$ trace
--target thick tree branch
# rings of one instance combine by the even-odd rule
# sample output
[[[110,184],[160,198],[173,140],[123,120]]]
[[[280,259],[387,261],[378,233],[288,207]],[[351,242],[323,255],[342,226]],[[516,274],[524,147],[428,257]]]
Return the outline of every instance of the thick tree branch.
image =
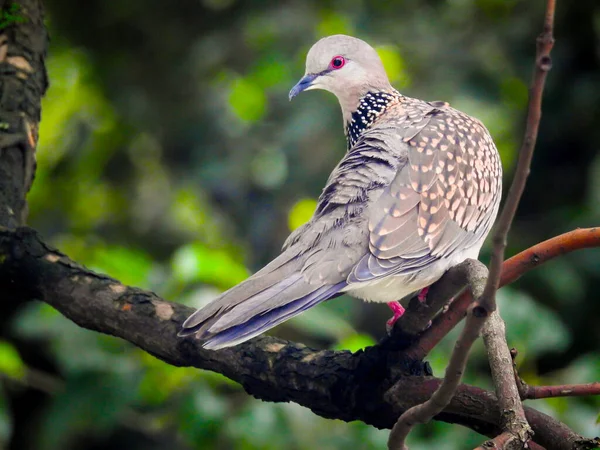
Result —
[[[346,351],[313,350],[301,345],[269,337],[261,337],[235,347],[216,351],[204,350],[197,341],[177,338],[176,333],[184,319],[192,312],[192,308],[165,301],[150,292],[128,287],[111,278],[89,271],[43,243],[32,229],[23,228],[12,231],[0,228],[0,289],[4,302],[37,299],[47,302],[82,327],[123,338],[167,363],[178,366],[190,366],[219,372],[241,384],[252,396],[269,401],[293,401],[309,408],[321,416],[349,421],[359,420],[380,428],[391,428],[396,418],[405,410],[428,399],[439,386],[439,380],[422,376],[422,366],[404,358],[403,354],[384,345],[372,347],[353,354]],[[500,433],[500,415],[494,394],[472,387],[462,385],[451,403],[438,419],[464,425],[489,436]],[[536,436],[547,437],[551,441],[557,430],[562,430],[564,440],[548,449],[567,449],[562,443],[583,439],[555,420],[529,408],[528,414],[540,415],[536,423]],[[397,393],[402,393],[400,404]]]
[[[15,227],[25,223],[27,212],[25,196],[31,186],[35,169],[35,149],[37,142],[37,132],[40,119],[41,99],[47,88],[47,77],[44,62],[48,40],[43,21],[43,8],[40,0],[5,0],[0,2],[3,26],[0,30],[0,226]]]
[[[528,422],[535,432],[535,442],[548,450],[563,449],[586,449],[597,448],[597,439],[583,439],[564,424],[532,408],[525,407],[525,414]],[[409,377],[394,385],[385,395],[388,402],[394,406],[396,414],[400,414],[412,406],[412,402],[422,400],[418,403],[424,403],[430,398],[432,393],[439,387],[441,380],[427,377]],[[445,411],[437,416],[436,419],[447,421],[446,411],[457,409],[468,415],[478,412],[485,414],[479,417],[483,423],[500,423],[500,410],[496,409],[482,412],[479,403],[485,396],[497,403],[495,394],[472,386],[459,385],[454,396]],[[501,432],[496,429],[483,428],[476,430],[482,434],[497,436]],[[410,399],[407,401],[407,395],[410,391]],[[548,427],[539,427],[543,423]],[[492,416],[487,414],[492,412]]]

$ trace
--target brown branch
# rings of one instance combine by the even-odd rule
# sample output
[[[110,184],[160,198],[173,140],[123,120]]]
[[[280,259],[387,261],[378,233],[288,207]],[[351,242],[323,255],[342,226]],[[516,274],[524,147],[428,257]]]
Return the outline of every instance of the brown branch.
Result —
[[[504,450],[508,449],[511,444],[513,436],[510,432],[504,432],[492,439],[487,441],[483,444],[474,450]]]
[[[508,432],[504,432],[490,440],[486,441],[480,446],[474,450],[507,450],[511,448],[510,446],[514,444],[514,436]],[[530,441],[527,448],[531,450],[543,450],[545,448],[534,442]],[[523,448],[522,446],[517,448]]]
[[[493,247],[490,265],[490,273],[484,294],[479,302],[481,306],[488,310],[495,310],[495,293],[499,287],[506,244],[506,239],[523,192],[529,172],[537,137],[541,115],[542,99],[546,76],[552,65],[550,53],[554,43],[553,32],[555,5],[555,0],[548,0],[543,32],[537,39],[537,45],[535,69],[529,99],[525,136],[520,151],[514,178],[505,203],[497,223],[493,239]]]
[[[405,439],[414,424],[429,420],[449,402],[461,378],[471,346],[476,339],[486,320],[496,309],[496,292],[500,284],[506,240],[528,177],[540,123],[542,98],[546,75],[551,66],[550,52],[554,43],[553,30],[555,0],[548,0],[543,33],[538,37],[535,70],[530,94],[524,141],[520,150],[514,178],[494,232],[492,251],[489,272],[483,293],[477,296],[473,290],[477,286],[471,286],[474,303],[468,310],[465,326],[454,348],[443,383],[430,400],[402,414],[393,429],[388,442],[389,449],[405,449]],[[494,379],[501,411],[510,411],[510,417],[504,416],[503,428],[524,446],[530,440],[531,434],[513,377],[508,375],[494,362],[492,366],[496,375]],[[501,342],[494,347],[498,352],[507,345]],[[509,357],[504,363],[510,364]]]
[[[113,279],[93,272],[79,265],[43,243],[33,230],[22,228],[15,230],[0,229],[0,289],[4,301],[42,300],[82,327],[118,337],[128,341],[167,363],[177,366],[190,366],[218,372],[240,383],[248,393],[263,400],[281,402],[293,401],[324,417],[348,421],[359,420],[379,428],[391,428],[395,420],[403,411],[428,399],[439,386],[440,380],[422,376],[421,365],[405,358],[402,353],[380,345],[353,354],[347,351],[313,350],[302,345],[269,337],[261,337],[232,348],[215,351],[204,350],[196,340],[179,340],[176,335],[183,321],[194,310],[186,306],[168,302],[150,292],[125,286]],[[437,419],[461,424],[487,436],[500,434],[500,414],[494,394],[471,386],[461,386],[450,404]],[[582,438],[557,421],[530,408],[525,412],[538,418],[535,427],[536,437],[558,442],[550,450],[571,448],[570,443]],[[385,395],[392,385],[391,397]],[[561,439],[557,439],[557,429],[561,432]],[[399,403],[397,392],[403,394]]]
[[[583,439],[564,424],[532,408],[524,407],[527,420],[535,432],[535,442],[548,450],[594,448],[595,439]],[[441,381],[431,378],[410,377],[395,385],[386,393],[386,400],[394,407],[394,413],[400,414],[411,406],[412,402],[421,400],[421,404],[429,399],[433,391],[438,388]],[[457,390],[456,394],[444,412],[437,416],[438,420],[448,420],[445,415],[447,411],[457,408],[469,415],[481,410],[478,404],[483,397],[473,394],[486,392],[475,387],[460,385]],[[484,411],[485,416],[480,416],[481,422],[500,421],[500,410],[496,409],[492,411]],[[488,429],[479,429],[479,433],[496,436],[502,434],[500,430],[496,432]],[[486,395],[496,403],[497,399],[493,393],[487,391]],[[543,429],[538,426],[542,423],[546,423],[548,427]],[[407,393],[410,393],[410,400],[407,400]]]
[[[37,143],[37,131],[40,118],[41,100],[47,88],[47,78],[44,63],[48,40],[43,21],[43,8],[40,0],[13,0],[0,2],[1,11],[11,8],[17,11],[11,14],[19,19],[5,25],[0,31],[0,226],[15,227],[25,223],[27,212],[25,196],[32,184],[35,167],[35,147]]]
[[[593,383],[581,384],[572,384],[548,386],[532,386],[525,383],[523,384],[524,388],[521,395],[523,400],[530,399],[538,399],[558,397],[566,397],[583,396],[600,395],[600,382],[591,382]]]
[[[550,260],[580,249],[596,247],[600,246],[600,228],[585,228],[571,231],[549,239],[517,254],[504,262],[503,267],[501,281],[501,286],[512,283],[529,271]]]
[[[600,247],[600,228],[588,228],[584,229],[577,229],[563,234],[540,243],[510,258],[503,263],[500,287],[512,283],[531,270],[555,258],[580,249],[596,247]],[[465,317],[467,309],[472,302],[472,297],[469,291],[465,291],[450,304],[448,310],[434,319],[431,327],[421,334],[419,340],[414,342],[406,351],[407,355],[416,360],[424,359],[435,346]]]
[[[518,354],[517,349],[510,349],[510,356],[512,360],[512,367],[513,373],[520,396],[522,400],[531,400],[547,398],[585,396],[600,395],[600,382],[595,382],[584,384],[572,384],[548,386],[532,386],[523,381],[519,375],[516,365],[516,358]]]
[[[532,431],[527,422],[517,383],[514,374],[511,353],[506,342],[505,325],[497,310],[488,319],[483,329],[483,338],[487,353],[497,397],[499,398],[502,418],[503,437],[501,446],[499,441],[495,439],[494,444],[503,449],[521,448],[532,439]]]
[[[548,0],[543,31],[537,40],[535,69],[530,93],[525,136],[520,152],[514,178],[495,231],[488,279],[482,296],[476,299],[473,309],[482,308],[488,313],[492,313],[484,338],[492,371],[492,376],[503,417],[502,422],[503,434],[509,434],[501,448],[516,449],[525,447],[532,436],[532,431],[527,421],[510,363],[510,353],[506,343],[504,325],[499,315],[493,314],[496,309],[496,293],[501,281],[502,266],[507,237],[524,189],[529,173],[541,118],[542,99],[546,76],[551,67],[550,53],[554,43],[553,30],[555,7],[555,0]]]
[[[446,408],[454,396],[464,372],[472,344],[476,341],[487,317],[471,312],[467,317],[466,323],[455,345],[443,380],[439,387],[428,400],[407,410],[399,417],[390,434],[387,447],[391,450],[406,450],[405,440],[409,433],[415,425],[427,423],[436,415]],[[473,296],[477,298],[482,294],[487,277],[483,277],[472,281],[469,286]]]

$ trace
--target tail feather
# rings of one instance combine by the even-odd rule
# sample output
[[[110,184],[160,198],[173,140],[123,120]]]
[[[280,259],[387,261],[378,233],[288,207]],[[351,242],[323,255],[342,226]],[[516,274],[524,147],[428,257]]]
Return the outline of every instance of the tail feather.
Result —
[[[184,323],[179,335],[184,336],[196,335],[199,339],[205,340],[203,347],[211,349],[216,349],[234,345],[254,337],[309,308],[332,297],[345,286],[345,281],[334,285],[317,286],[309,284],[299,272],[288,274],[289,270],[284,266],[279,266],[274,272],[258,274],[226,292],[205,307],[192,314]],[[257,283],[255,277],[264,279]]]
[[[252,297],[259,294],[286,279],[296,271],[298,263],[295,258],[285,253],[277,258],[264,268],[246,280],[228,290],[204,307],[198,310],[187,319],[183,325],[183,329],[179,332],[179,336],[186,336],[197,333],[204,324],[219,315]],[[212,324],[216,321],[212,320]]]
[[[226,310],[221,316],[210,328],[210,333],[216,333],[248,321],[248,317],[257,316],[291,302],[311,293],[315,288],[305,283],[301,274],[293,274],[291,277],[287,278],[257,294],[248,298],[244,301]]]
[[[323,286],[302,297],[286,303],[280,302],[283,305],[260,314],[251,316],[247,321],[224,329],[215,333],[211,333],[211,327],[200,337],[205,340],[203,347],[209,349],[215,350],[235,345],[250,339],[299,314],[315,305],[332,297],[342,289],[346,285],[345,281],[334,285]]]

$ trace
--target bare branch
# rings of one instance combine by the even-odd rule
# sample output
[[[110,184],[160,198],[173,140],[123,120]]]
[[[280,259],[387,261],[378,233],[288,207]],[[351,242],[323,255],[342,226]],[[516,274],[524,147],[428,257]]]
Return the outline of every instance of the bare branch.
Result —
[[[550,260],[577,250],[600,246],[600,228],[587,228],[574,230],[542,242],[510,258],[503,263],[500,287],[514,282],[529,271]],[[421,334],[419,340],[414,342],[406,351],[406,355],[416,360],[424,359],[435,346],[465,317],[467,309],[472,302],[472,297],[469,291],[465,291],[450,304],[448,310],[434,319],[431,327]]]
[[[538,399],[558,397],[591,396],[589,395],[600,395],[600,382],[591,382],[593,383],[581,384],[572,384],[549,386],[533,386],[524,384],[525,389],[522,394],[522,399]]]
[[[546,75],[551,66],[550,52],[554,43],[553,28],[555,0],[548,0],[544,29],[537,41],[536,63],[530,96],[526,130],[513,181],[495,229],[489,274],[482,294],[476,292],[478,286],[470,286],[475,302],[469,309],[465,326],[454,348],[443,383],[430,400],[405,412],[398,420],[391,433],[388,443],[390,449],[404,450],[406,437],[413,426],[427,421],[448,404],[462,376],[471,346],[476,339],[486,320],[496,309],[496,292],[500,284],[506,240],[526,183],[535,146],[541,115],[542,96]],[[503,421],[503,428],[524,446],[531,438],[531,431],[527,423],[515,383],[514,377],[502,375],[504,371],[495,360],[492,366],[496,373],[495,384],[502,411],[511,411],[512,416]],[[496,350],[500,355],[500,347],[507,347],[502,336],[503,345],[496,337]],[[502,350],[508,357],[505,363],[510,364],[508,348]]]
[[[260,337],[235,347],[218,351],[205,351],[197,341],[177,339],[176,334],[184,319],[192,312],[192,308],[166,301],[150,292],[126,286],[111,278],[90,271],[43,243],[33,230],[25,228],[10,230],[0,228],[0,288],[6,301],[26,301],[36,299],[46,302],[80,326],[124,339],[162,360],[176,366],[190,366],[218,372],[238,382],[252,395],[265,401],[284,402],[293,401],[324,417],[348,421],[359,420],[379,428],[391,428],[402,411],[428,400],[439,386],[441,380],[422,376],[422,364],[406,359],[402,353],[381,344],[353,354],[347,351],[313,350],[302,345],[269,337]],[[494,393],[462,385],[453,400],[440,416],[440,420],[461,424],[488,436],[500,434],[500,415]],[[540,415],[534,429],[538,437],[548,436],[551,442],[558,430],[562,430],[564,443],[583,439],[556,420],[528,408],[526,414]],[[565,449],[570,447],[557,445],[549,449]],[[388,397],[389,386],[395,386]]]
[[[595,448],[590,445],[596,441],[593,439],[583,439],[564,424],[544,414],[529,407],[524,407],[527,420],[535,432],[534,442],[549,450],[569,450],[585,448]],[[441,381],[437,379],[429,378],[410,377],[395,385],[386,393],[387,402],[394,406],[394,412],[398,415],[410,407],[412,402],[420,399],[422,404],[430,398],[432,392],[440,385]],[[458,408],[469,415],[476,411],[480,411],[479,403],[483,397],[477,396],[471,398],[471,393],[486,392],[478,388],[461,385],[457,389],[456,394],[444,412],[435,418],[445,420],[446,411]],[[480,417],[482,422],[495,421],[500,421],[500,409],[487,412],[485,416]],[[495,436],[502,434],[500,430],[496,431],[484,428],[477,431],[488,436]],[[487,393],[493,401],[497,402],[496,396],[491,393]],[[411,393],[410,404],[406,399],[407,393]],[[540,423],[546,423],[548,427],[540,428]],[[493,413],[490,417],[487,413]]]
[[[600,395],[600,382],[595,382],[583,384],[572,384],[548,386],[532,386],[523,381],[519,375],[516,365],[516,358],[518,354],[517,350],[513,348],[509,351],[512,361],[513,373],[520,396],[522,400],[530,400],[548,398]]]
[[[493,241],[493,249],[490,264],[490,273],[484,294],[479,302],[484,309],[493,311],[495,307],[495,293],[499,287],[507,236],[513,220],[524,189],[529,172],[537,137],[541,115],[542,99],[546,76],[551,67],[551,60],[550,53],[554,43],[553,31],[555,0],[548,0],[543,32],[537,39],[537,47],[535,69],[530,94],[525,134],[513,180],[495,230]]]
[[[505,432],[500,436],[504,436],[500,447],[500,441],[494,440],[498,448],[506,449],[515,448],[523,448],[524,444],[528,443],[532,436],[532,431],[527,422],[514,374],[511,354],[506,343],[504,322],[496,309],[488,319],[483,329],[483,338],[487,353],[497,397],[498,397],[502,416],[502,427]]]
[[[449,362],[444,379],[431,398],[422,404],[414,406],[406,411],[399,417],[390,434],[387,447],[391,450],[406,450],[405,440],[411,430],[415,425],[429,422],[433,417],[441,412],[451,401],[464,373],[470,350],[473,343],[478,337],[485,320],[485,316],[479,316],[475,314],[469,314],[464,328],[456,343]],[[472,279],[469,286],[473,296],[478,298],[482,293],[486,282],[485,267],[481,264],[480,278]]]
[[[504,432],[492,439],[485,442],[480,446],[474,450],[509,450],[514,443],[514,436],[508,432]],[[544,447],[530,441],[528,444],[528,448],[532,450],[544,450]],[[521,445],[520,447],[514,447],[520,449],[525,448]]]
[[[493,240],[493,247],[488,278],[483,295],[477,299],[473,308],[481,307],[488,312],[496,312],[496,293],[500,282],[507,237],[524,189],[529,173],[541,118],[542,97],[546,76],[551,67],[550,53],[554,43],[553,31],[555,0],[548,0],[543,32],[537,39],[537,45],[535,69],[530,94],[525,137],[521,148],[514,178],[496,228]],[[492,314],[484,338],[500,408],[503,415],[503,435],[511,435],[504,442],[501,448],[523,448],[532,437],[532,431],[527,421],[512,370],[510,355],[505,337],[504,324],[498,314]]]

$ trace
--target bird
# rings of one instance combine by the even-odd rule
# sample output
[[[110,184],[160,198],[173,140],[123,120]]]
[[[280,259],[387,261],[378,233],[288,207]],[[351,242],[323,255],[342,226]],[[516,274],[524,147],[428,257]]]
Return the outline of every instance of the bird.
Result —
[[[326,300],[344,294],[367,301],[388,303],[394,312],[388,327],[403,314],[406,301],[418,294],[421,300],[429,287],[450,268],[469,258],[476,258],[496,218],[502,192],[502,166],[498,151],[486,127],[478,120],[440,101],[425,101],[405,96],[392,87],[377,51],[361,39],[344,35],[332,35],[318,40],[307,53],[305,74],[289,93],[290,100],[304,91],[319,89],[334,93],[340,104],[347,144],[346,152],[327,180],[312,218],[288,237],[279,256],[256,273],[192,314],[182,325],[179,336],[195,336],[205,349],[217,350],[244,342]]]

